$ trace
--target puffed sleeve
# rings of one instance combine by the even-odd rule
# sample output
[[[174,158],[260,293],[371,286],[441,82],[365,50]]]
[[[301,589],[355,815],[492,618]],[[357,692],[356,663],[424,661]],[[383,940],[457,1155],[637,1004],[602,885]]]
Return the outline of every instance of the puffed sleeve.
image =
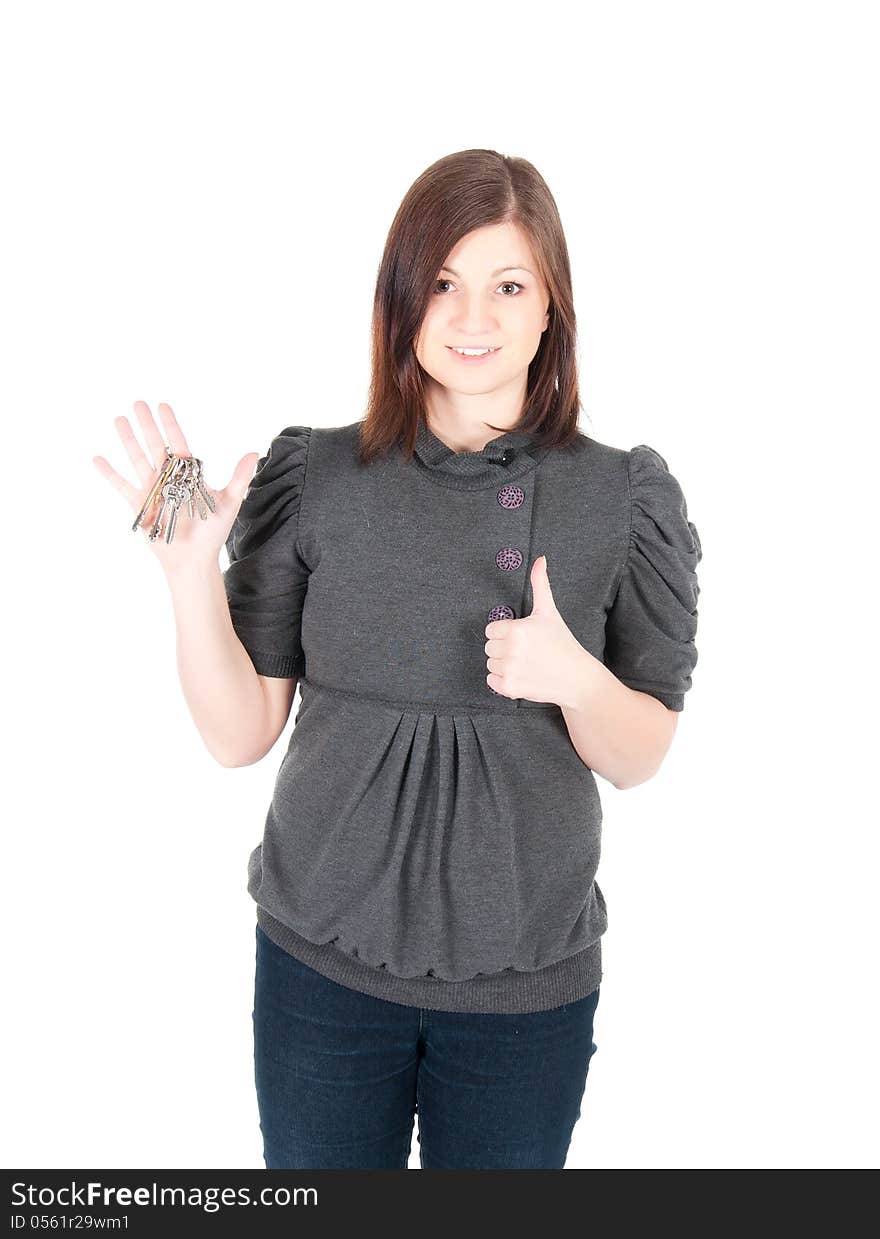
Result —
[[[310,427],[296,426],[287,428],[274,438],[266,455],[260,459],[226,543],[230,563],[223,576],[233,628],[247,651],[258,674],[279,678],[300,677],[304,672],[304,658],[300,640],[302,613],[310,570],[301,555],[298,542],[300,507],[305,478],[310,432]]]
[[[628,553],[616,594],[606,618],[604,663],[627,686],[654,696],[669,708],[681,712],[697,659],[695,640],[697,630],[699,585],[695,568],[703,556],[697,527],[689,520],[683,491],[660,454],[644,443],[631,449],[628,456],[632,521]]]

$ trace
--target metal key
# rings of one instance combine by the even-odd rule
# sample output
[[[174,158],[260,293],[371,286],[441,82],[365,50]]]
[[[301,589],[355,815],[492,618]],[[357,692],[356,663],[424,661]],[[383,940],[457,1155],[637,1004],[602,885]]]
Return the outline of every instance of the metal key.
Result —
[[[195,505],[199,515],[202,520],[207,519],[208,513],[207,506],[198,487],[194,484],[192,494],[192,501]]]
[[[159,534],[162,527],[163,520],[166,514],[170,501],[166,493],[167,487],[174,484],[169,482],[164,485],[160,495],[161,503],[157,515],[148,535],[150,542],[154,542]]]
[[[182,504],[190,498],[191,492],[189,485],[184,481],[167,483],[162,494],[169,499],[170,504],[165,532],[165,539],[167,544],[171,543],[173,539],[179,510]]]
[[[176,484],[177,478],[185,464],[184,458],[173,456],[169,476],[169,480],[165,482],[160,493],[162,501],[155,521],[150,531],[149,539],[152,543],[158,536],[168,509],[171,498],[168,487]]]
[[[159,470],[158,475],[139,512],[132,526],[132,531],[136,531],[141,524],[145,515],[155,502],[166,482],[170,479],[175,467],[175,456],[166,448],[165,460]]]
[[[161,534],[164,520],[164,536],[167,544],[172,541],[179,507],[186,494],[185,488],[178,482],[170,481],[163,488],[162,492],[163,502],[159,514],[150,534],[151,541]]]
[[[194,483],[194,470],[191,463],[186,475],[186,483],[189,489],[189,493],[187,501],[190,520],[195,519],[195,508],[194,495],[197,489]]]
[[[195,471],[195,485],[205,503],[212,513],[216,511],[216,505],[213,497],[206,488],[203,478],[202,467],[202,461],[195,457],[193,462]]]
[[[186,489],[187,493],[181,503],[186,503],[188,507],[191,520],[194,516],[192,493],[194,489],[194,474],[192,458],[183,458],[183,465],[178,476],[173,479]]]

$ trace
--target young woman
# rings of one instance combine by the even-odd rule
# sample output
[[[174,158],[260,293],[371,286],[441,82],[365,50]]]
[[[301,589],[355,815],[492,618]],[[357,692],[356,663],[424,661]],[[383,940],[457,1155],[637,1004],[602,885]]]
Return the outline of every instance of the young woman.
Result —
[[[241,460],[210,521],[179,521],[173,544],[153,543],[172,588],[183,691],[206,746],[226,766],[250,765],[270,751],[287,723],[297,683],[302,697],[262,834],[249,860],[248,890],[256,902],[255,1071],[266,1168],[406,1167],[416,1111],[423,1168],[563,1168],[592,1058],[607,912],[598,882],[602,812],[594,771],[620,789],[651,778],[669,748],[696,660],[699,539],[678,483],[660,454],[644,444],[627,451],[590,439],[579,430],[575,322],[567,246],[552,194],[530,162],[472,149],[440,160],[419,176],[397,211],[379,270],[374,307],[371,391],[363,419],[330,428],[291,424],[276,436],[254,472],[254,453]],[[99,467],[138,511],[168,444],[182,456],[190,450],[169,406],[159,405],[164,437],[139,402],[149,460],[123,417],[117,423],[141,484],[132,488],[98,457]],[[221,574],[217,553],[225,541],[230,566]]]

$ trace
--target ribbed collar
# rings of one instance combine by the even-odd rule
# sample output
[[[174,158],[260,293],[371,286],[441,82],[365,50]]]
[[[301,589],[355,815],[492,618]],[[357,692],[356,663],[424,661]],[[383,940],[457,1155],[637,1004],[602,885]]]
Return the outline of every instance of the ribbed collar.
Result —
[[[424,418],[420,418],[414,451],[425,468],[443,476],[445,483],[453,487],[468,489],[493,484],[512,476],[518,476],[532,467],[543,454],[529,451],[534,439],[530,432],[518,431],[505,432],[489,441],[481,451],[473,452],[469,451],[455,452],[431,431]]]

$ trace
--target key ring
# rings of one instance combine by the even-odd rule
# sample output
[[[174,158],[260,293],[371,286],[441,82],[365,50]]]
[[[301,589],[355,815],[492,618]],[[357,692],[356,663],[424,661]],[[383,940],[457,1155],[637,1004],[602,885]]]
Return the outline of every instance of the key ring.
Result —
[[[164,462],[146,499],[132,526],[132,531],[136,531],[142,524],[146,515],[156,502],[160,502],[159,510],[149,534],[150,543],[164,534],[166,543],[170,544],[173,539],[178,515],[182,505],[187,504],[190,518],[194,519],[196,511],[202,520],[206,520],[209,512],[215,512],[216,506],[213,496],[208,492],[203,479],[203,463],[199,458],[179,456],[166,445]]]

